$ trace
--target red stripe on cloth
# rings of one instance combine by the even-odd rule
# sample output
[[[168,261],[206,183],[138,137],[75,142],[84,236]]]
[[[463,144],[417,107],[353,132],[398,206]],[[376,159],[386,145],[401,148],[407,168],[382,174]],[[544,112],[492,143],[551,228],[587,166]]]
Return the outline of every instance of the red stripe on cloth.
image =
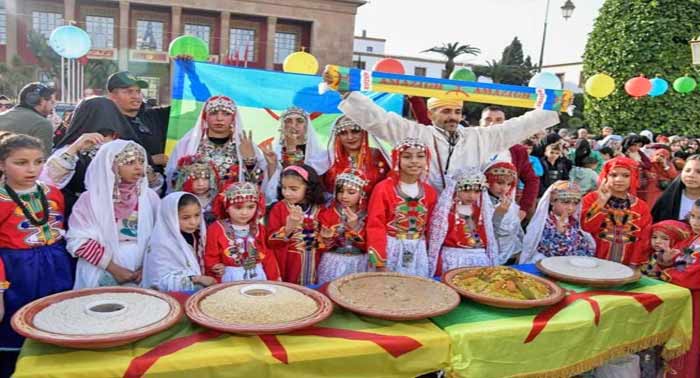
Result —
[[[288,356],[286,350],[275,335],[259,335],[259,337],[266,346],[270,352],[272,356],[284,364],[288,364]]]
[[[157,346],[144,354],[133,359],[122,377],[127,378],[141,378],[148,370],[155,363],[162,357],[172,354],[196,343],[213,339],[223,334],[218,331],[209,330],[192,334],[187,336],[169,340]]]
[[[571,292],[560,302],[550,307],[545,309],[535,316],[532,327],[530,332],[523,343],[528,343],[534,340],[544,329],[548,323],[556,314],[576,301],[580,299],[587,301],[591,306],[594,313],[594,321],[597,326],[600,319],[600,307],[597,301],[591,298],[594,296],[603,295],[627,297],[631,297],[641,304],[649,314],[664,302],[662,299],[656,295],[647,293],[628,292],[603,290],[592,290],[577,293]]]
[[[336,338],[359,341],[367,341],[372,342],[379,346],[396,358],[404,354],[412,351],[421,347],[421,343],[414,339],[406,336],[399,336],[385,335],[368,332],[334,328],[324,327],[313,327],[295,331],[290,334],[295,335],[309,335]]]

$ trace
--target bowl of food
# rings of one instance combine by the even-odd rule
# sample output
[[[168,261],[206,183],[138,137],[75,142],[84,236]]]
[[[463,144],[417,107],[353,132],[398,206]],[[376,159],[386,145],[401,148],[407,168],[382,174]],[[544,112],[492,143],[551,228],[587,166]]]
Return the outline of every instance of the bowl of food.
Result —
[[[389,320],[414,320],[423,319],[444,314],[454,309],[460,302],[460,297],[455,291],[439,282],[426,278],[387,272],[355,273],[332,281],[328,286],[327,292],[332,301],[340,306],[358,314]]]
[[[442,281],[463,296],[476,302],[497,307],[518,309],[552,305],[562,300],[565,294],[562,288],[547,279],[504,266],[494,266],[492,267],[468,267],[453,269],[443,274]]]
[[[290,283],[274,281],[237,281],[210,286],[196,293],[187,300],[185,310],[191,320],[204,327],[229,333],[244,334],[279,334],[311,326],[328,318],[332,313],[333,308],[330,300],[320,292]]]
[[[548,276],[561,281],[598,288],[612,287],[626,284],[638,281],[642,277],[640,272],[625,265],[616,262],[585,256],[559,256],[542,259],[536,263],[536,268]]]
[[[64,347],[84,349],[97,349],[113,347],[128,344],[168,329],[183,317],[183,309],[176,299],[166,294],[153,290],[129,287],[103,287],[89,289],[73,290],[55,294],[36,300],[24,306],[12,316],[11,324],[15,331],[27,338]]]

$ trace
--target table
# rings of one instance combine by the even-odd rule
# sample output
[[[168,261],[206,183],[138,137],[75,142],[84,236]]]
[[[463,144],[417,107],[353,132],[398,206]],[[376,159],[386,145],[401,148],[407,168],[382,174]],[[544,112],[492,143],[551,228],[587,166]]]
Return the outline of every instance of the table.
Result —
[[[664,357],[673,358],[682,354],[688,349],[692,332],[692,303],[689,290],[670,284],[644,277],[639,282],[614,289],[601,290],[563,283],[558,283],[570,293],[563,301],[550,307],[522,310],[499,309],[464,300],[452,313],[431,319],[449,335],[451,346],[449,366],[446,370],[448,377],[482,378],[523,377],[570,377],[601,365],[607,360],[658,345],[664,345]],[[535,273],[534,266],[518,268]]]

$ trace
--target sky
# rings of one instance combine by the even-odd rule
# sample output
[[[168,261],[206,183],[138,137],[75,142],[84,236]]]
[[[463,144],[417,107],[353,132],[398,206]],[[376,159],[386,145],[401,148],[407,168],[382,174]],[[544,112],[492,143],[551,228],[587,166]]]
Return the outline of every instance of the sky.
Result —
[[[440,54],[424,53],[420,51],[449,42],[458,42],[481,48],[480,56],[462,56],[457,61],[482,64],[493,59],[500,59],[503,50],[516,35],[523,44],[524,55],[531,55],[534,64],[538,63],[547,0],[370,0],[360,7],[356,17],[355,34],[359,35],[366,29],[368,37],[386,38],[386,54],[440,58]],[[604,0],[572,0],[576,7],[571,18],[565,22],[560,8],[566,0],[551,0],[544,60],[544,65],[581,62],[587,38],[593,27],[594,21]]]

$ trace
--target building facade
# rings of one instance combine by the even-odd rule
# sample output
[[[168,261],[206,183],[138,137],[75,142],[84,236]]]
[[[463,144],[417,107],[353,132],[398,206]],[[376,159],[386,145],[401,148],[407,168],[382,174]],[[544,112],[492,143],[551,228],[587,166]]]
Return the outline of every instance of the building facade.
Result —
[[[386,39],[372,37],[368,37],[366,32],[363,30],[362,35],[354,37],[353,52],[353,66],[358,68],[371,70],[378,61],[385,58],[393,58],[399,60],[402,64],[405,70],[405,74],[409,75],[439,78],[443,77],[445,66],[445,60],[430,59],[419,57],[396,55],[386,55],[385,51]],[[472,65],[456,62],[455,67],[469,67]]]
[[[93,48],[88,55],[89,59],[113,61],[115,68],[130,71],[150,83],[147,96],[167,100],[170,92],[170,65],[167,51],[170,41],[183,34],[194,35],[209,43],[210,61],[267,69],[281,69],[284,58],[291,53],[303,49],[316,57],[321,67],[327,64],[351,65],[352,59],[353,35],[357,8],[364,4],[364,0],[230,0],[148,0],[0,0],[4,4],[0,12],[0,58],[7,62],[15,55],[32,64],[36,60],[28,46],[28,33],[33,30],[48,38],[52,30],[73,21],[90,34]]]

